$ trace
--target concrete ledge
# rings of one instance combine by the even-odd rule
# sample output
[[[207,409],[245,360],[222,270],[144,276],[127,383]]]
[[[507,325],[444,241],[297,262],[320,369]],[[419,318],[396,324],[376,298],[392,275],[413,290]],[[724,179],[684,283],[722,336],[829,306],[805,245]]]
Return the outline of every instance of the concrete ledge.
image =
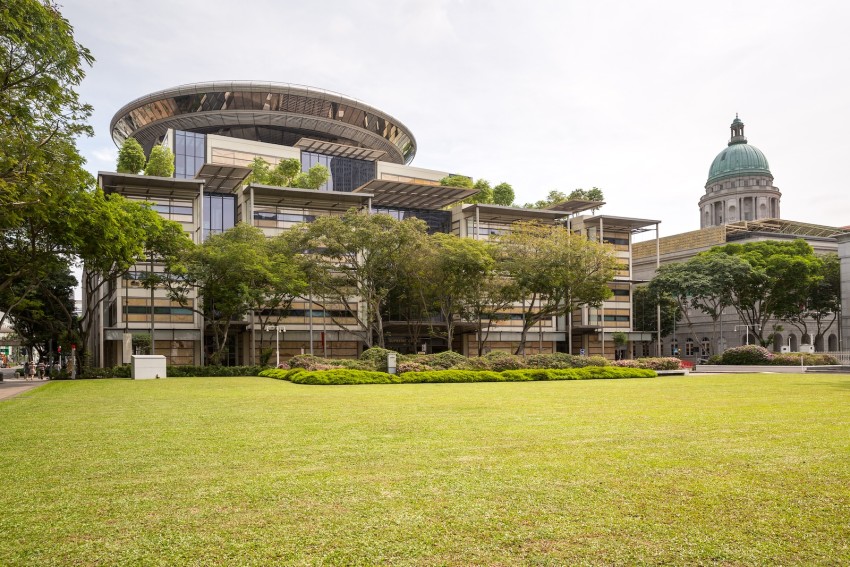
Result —
[[[696,366],[694,371],[702,373],[786,373],[801,374],[805,373],[807,368],[814,368],[816,367],[798,366],[782,366],[760,365],[701,365]]]
[[[686,376],[690,374],[690,369],[684,368],[683,369],[671,370],[659,370],[655,372],[660,376],[682,375]]]

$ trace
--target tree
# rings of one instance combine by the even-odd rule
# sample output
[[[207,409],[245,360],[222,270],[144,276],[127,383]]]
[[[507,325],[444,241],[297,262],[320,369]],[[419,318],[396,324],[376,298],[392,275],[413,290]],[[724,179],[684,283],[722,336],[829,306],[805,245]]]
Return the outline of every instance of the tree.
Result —
[[[330,179],[330,171],[324,166],[316,164],[306,172],[302,172],[301,162],[294,158],[282,159],[273,169],[263,157],[256,156],[251,163],[252,174],[250,182],[258,184],[282,187],[293,187],[309,189],[318,189]]]
[[[32,0],[15,0],[4,3],[0,20],[0,133],[0,215],[11,216],[20,209],[14,203],[33,203],[27,192],[29,183],[37,174],[33,169],[33,162],[43,162],[57,136],[72,144],[75,136],[92,134],[92,128],[86,123],[92,112],[91,106],[81,103],[75,90],[85,77],[85,67],[90,66],[94,60],[89,51],[74,40],[73,29],[54,4]]]
[[[665,337],[672,333],[676,322],[680,319],[681,315],[676,302],[667,295],[657,295],[647,285],[635,287],[632,295],[633,303],[632,323],[634,330],[656,334],[658,329],[657,305],[661,305],[661,336]]]
[[[492,277],[496,262],[490,254],[488,243],[473,239],[461,238],[451,234],[435,233],[430,237],[432,253],[430,257],[429,269],[431,280],[434,286],[433,296],[438,307],[446,330],[445,334],[449,351],[451,350],[457,324],[466,314],[470,313],[472,306],[480,302],[481,283]]]
[[[169,177],[173,176],[174,170],[174,154],[170,149],[162,145],[155,145],[152,149],[146,167],[145,165],[144,174],[150,176]]]
[[[347,317],[355,321],[358,329],[353,331],[368,347],[385,345],[383,318],[387,298],[402,280],[402,264],[404,259],[424,245],[426,226],[422,220],[412,218],[398,221],[387,215],[379,214],[367,215],[351,209],[341,217],[327,216],[318,218],[315,222],[295,228],[284,234],[293,239],[292,248],[302,251],[303,268],[313,289],[315,301],[323,306],[328,303],[341,306]],[[348,329],[348,325],[337,318],[331,310],[331,320],[342,329]]]
[[[613,293],[608,285],[616,273],[618,265],[615,254],[609,245],[601,244],[571,233],[561,226],[552,226],[523,222],[513,224],[510,232],[499,239],[499,249],[503,255],[505,270],[511,276],[516,292],[516,298],[522,300],[523,324],[521,339],[515,354],[524,354],[528,330],[535,324],[547,318],[565,314],[578,305],[598,306]]]
[[[479,192],[464,200],[465,203],[477,203],[486,204],[493,203],[493,190],[487,180],[483,179],[478,179],[472,187]]]
[[[493,202],[498,205],[509,206],[513,205],[515,197],[514,191],[511,185],[505,182],[502,182],[493,189]]]
[[[687,328],[695,344],[699,344],[702,340],[695,335],[692,317],[692,309],[702,312],[711,317],[713,323],[712,342],[716,344],[717,324],[723,310],[734,304],[734,291],[736,283],[749,275],[752,267],[739,257],[719,254],[700,254],[683,263],[662,265],[648,287],[652,296],[669,298],[676,303],[678,311],[685,320]]]
[[[198,298],[193,310],[203,315],[208,329],[212,330],[214,351],[211,357],[212,364],[221,364],[225,359],[227,342],[233,322],[239,320],[252,309],[263,305],[263,300],[269,292],[269,282],[276,281],[275,266],[269,257],[266,239],[261,230],[239,222],[236,226],[222,233],[210,236],[203,244],[186,248],[178,261],[169,266],[168,288],[170,297],[185,306],[191,306],[190,291],[196,290]]]
[[[138,174],[144,169],[146,160],[143,148],[135,138],[128,137],[123,143],[119,151],[117,163],[117,172],[122,173]]]
[[[571,200],[592,201],[596,201],[600,202],[604,200],[604,196],[601,189],[594,187],[588,190],[582,189],[575,189],[569,195],[557,190],[550,191],[545,199],[536,201],[535,203],[526,203],[523,207],[530,208],[545,209],[557,204]],[[595,207],[591,210],[597,210],[599,207]]]
[[[75,237],[73,248],[78,260],[83,264],[82,285],[85,300],[82,312],[77,323],[77,329],[80,339],[80,357],[84,357],[87,340],[96,321],[98,308],[109,297],[108,290],[118,278],[122,277],[137,264],[148,261],[152,257],[170,263],[170,257],[191,243],[179,223],[166,220],[146,204],[129,200],[117,194],[107,195],[98,190],[81,194],[77,209],[71,217],[74,224],[72,232]],[[66,320],[72,321],[72,313],[66,313]]]
[[[445,177],[440,180],[440,186],[446,186],[464,188],[470,189],[474,186],[472,178],[466,176],[456,175],[450,175]]]
[[[840,301],[840,262],[837,254],[827,254],[815,258],[816,265],[812,267],[814,271],[811,277],[806,278],[805,301],[800,304],[795,304],[793,296],[784,301],[778,311],[778,318],[792,325],[802,333],[815,338],[823,336],[836,321],[841,308]],[[814,329],[809,329],[809,322],[814,322]]]
[[[791,242],[777,241],[765,241],[742,244],[730,244],[714,247],[703,255],[724,255],[736,257],[746,262],[751,268],[733,279],[731,292],[731,305],[763,347],[771,343],[772,333],[765,336],[768,321],[790,313],[804,311],[812,287],[819,281],[821,266],[811,247],[802,238]]]

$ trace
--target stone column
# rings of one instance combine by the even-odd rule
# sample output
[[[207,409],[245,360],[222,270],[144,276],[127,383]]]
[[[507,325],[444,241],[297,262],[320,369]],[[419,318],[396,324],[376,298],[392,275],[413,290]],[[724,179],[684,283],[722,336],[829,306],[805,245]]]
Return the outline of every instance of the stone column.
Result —
[[[840,261],[841,306],[840,327],[840,337],[841,343],[839,347],[842,352],[850,349],[850,234],[844,234],[837,237],[838,245],[838,253]]]

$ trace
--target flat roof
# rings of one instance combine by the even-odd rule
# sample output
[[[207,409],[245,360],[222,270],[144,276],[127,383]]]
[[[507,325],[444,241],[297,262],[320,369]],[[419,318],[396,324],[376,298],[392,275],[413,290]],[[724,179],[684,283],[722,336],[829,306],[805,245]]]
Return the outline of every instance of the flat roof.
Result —
[[[637,218],[613,216],[607,215],[598,215],[596,216],[583,218],[582,221],[585,225],[592,224],[601,225],[603,229],[608,228],[613,229],[628,230],[634,232],[641,232],[641,229],[648,230],[647,227],[662,223],[660,220],[641,219]]]
[[[603,201],[581,200],[574,199],[561,202],[546,207],[546,210],[550,210],[561,211],[570,214],[576,214],[583,211],[601,208],[601,207],[607,203]]]
[[[293,146],[309,152],[319,153],[325,155],[372,161],[376,161],[386,155],[386,151],[319,140],[303,137],[296,142]]]
[[[781,219],[762,219],[753,221],[739,221],[725,225],[727,235],[731,236],[742,233],[750,233],[757,232],[804,237],[810,237],[833,238],[841,234],[850,233],[848,229]]]
[[[288,206],[304,208],[315,206],[328,209],[346,210],[353,207],[365,205],[373,195],[365,193],[340,192],[273,186],[257,184],[251,184],[243,188],[243,194],[248,193],[253,189],[256,205],[273,204],[277,206]]]
[[[248,167],[228,165],[223,165],[212,163],[205,163],[196,175],[196,179],[202,179],[205,183],[206,191],[211,192],[222,192],[231,193],[245,180],[252,170]]]
[[[468,189],[456,187],[375,179],[355,189],[353,193],[371,193],[373,197],[373,205],[404,208],[439,209],[458,202],[477,193],[478,189]]]
[[[548,209],[539,209],[507,206],[491,204],[467,204],[462,206],[462,211],[474,213],[475,209],[478,209],[480,219],[488,221],[501,221],[510,222],[524,220],[545,220],[554,221],[565,217],[566,213],[559,211]]]
[[[134,193],[150,195],[167,196],[177,193],[183,193],[190,192],[197,193],[204,184],[204,180],[194,179],[180,179],[169,177],[163,177],[100,171],[98,175],[98,185],[107,192],[114,191],[121,187],[132,188]]]

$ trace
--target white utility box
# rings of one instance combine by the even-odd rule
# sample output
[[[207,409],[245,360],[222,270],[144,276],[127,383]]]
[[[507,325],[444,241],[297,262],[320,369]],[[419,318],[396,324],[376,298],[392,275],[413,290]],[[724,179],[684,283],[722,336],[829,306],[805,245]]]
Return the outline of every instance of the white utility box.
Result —
[[[785,353],[789,353],[790,351],[790,347],[786,345],[782,345],[780,348],[780,352],[784,354]]]
[[[166,378],[166,357],[161,355],[133,355],[131,358],[131,379],[145,379]]]
[[[799,348],[799,352],[804,353],[813,353],[815,352],[814,347],[813,345],[809,344],[801,344]]]

